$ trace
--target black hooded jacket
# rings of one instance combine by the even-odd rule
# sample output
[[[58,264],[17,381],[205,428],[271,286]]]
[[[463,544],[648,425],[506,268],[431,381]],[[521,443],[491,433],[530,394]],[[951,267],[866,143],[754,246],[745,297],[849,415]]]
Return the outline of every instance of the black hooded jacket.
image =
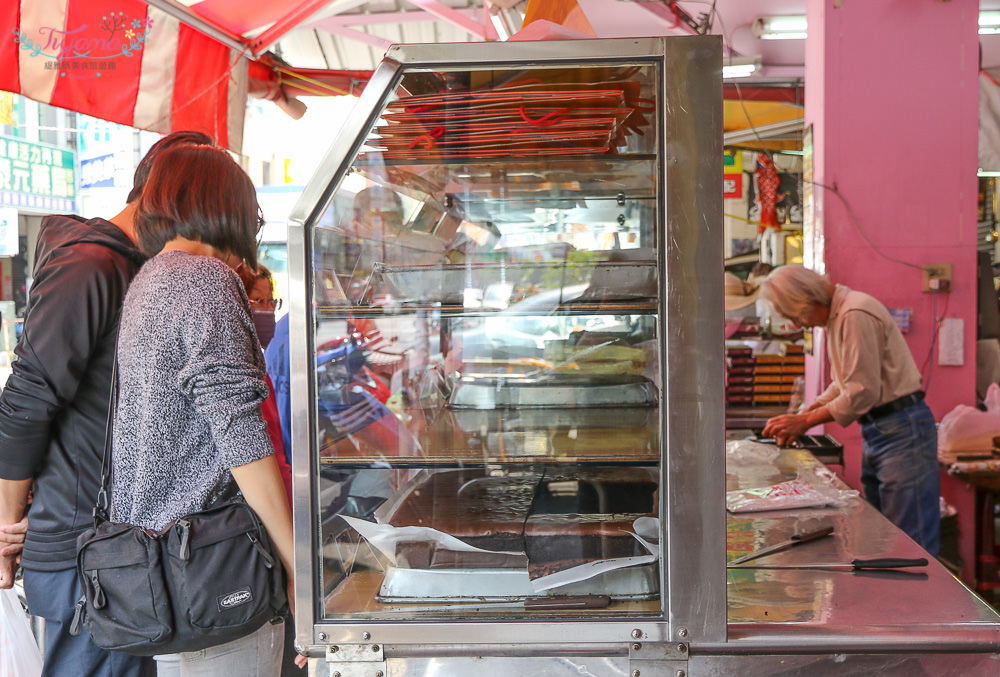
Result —
[[[92,524],[92,511],[99,488],[114,354],[120,311],[127,288],[145,258],[123,231],[109,221],[60,215],[43,218],[38,240],[27,311],[10,378],[0,397],[0,478],[12,480],[34,479],[32,504],[22,561],[23,567],[41,571],[57,571],[75,566],[76,537]]]

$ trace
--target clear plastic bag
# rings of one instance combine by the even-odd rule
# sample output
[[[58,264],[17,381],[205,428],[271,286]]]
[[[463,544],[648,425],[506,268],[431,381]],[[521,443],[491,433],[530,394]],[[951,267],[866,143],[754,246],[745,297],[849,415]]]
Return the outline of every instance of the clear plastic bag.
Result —
[[[41,674],[42,660],[40,651],[31,632],[28,619],[13,589],[0,589],[0,677],[37,677]]]
[[[943,417],[938,427],[938,448],[947,451],[971,451],[990,450],[993,445],[993,438],[1000,435],[1000,385],[994,383],[989,386],[984,402],[987,410],[983,411],[969,405],[958,405]]]
[[[796,479],[768,487],[730,491],[726,493],[727,510],[733,513],[820,507],[828,506],[841,507],[860,496],[857,491],[837,488],[834,476],[828,471],[816,472],[812,478],[800,472]]]

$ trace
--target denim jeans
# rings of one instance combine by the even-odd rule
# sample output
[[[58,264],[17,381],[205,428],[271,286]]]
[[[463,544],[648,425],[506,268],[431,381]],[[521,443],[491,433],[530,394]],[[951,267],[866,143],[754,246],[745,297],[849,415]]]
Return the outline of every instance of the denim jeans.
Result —
[[[104,650],[93,643],[88,632],[84,629],[78,636],[72,636],[69,631],[76,604],[81,595],[76,569],[71,568],[52,572],[25,569],[23,578],[25,594],[31,614],[45,619],[45,631],[43,677],[85,676],[90,677],[152,677],[156,671],[152,659]]]
[[[861,426],[863,439],[863,454],[861,479],[866,499],[892,522],[905,532],[932,555],[937,555],[940,547],[940,489],[937,458],[937,432],[933,414],[925,402],[920,402]]]
[[[242,638],[198,651],[156,656],[157,677],[279,677],[281,670],[284,636],[284,624],[265,623],[260,629]]]

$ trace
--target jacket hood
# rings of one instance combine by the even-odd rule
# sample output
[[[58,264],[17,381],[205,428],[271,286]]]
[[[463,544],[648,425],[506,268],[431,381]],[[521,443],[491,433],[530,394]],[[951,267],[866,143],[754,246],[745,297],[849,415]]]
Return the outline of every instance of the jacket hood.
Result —
[[[37,249],[35,254],[36,266],[40,265],[56,250],[65,246],[81,243],[92,243],[106,247],[132,260],[141,265],[147,258],[121,229],[109,221],[100,218],[84,219],[75,215],[51,215],[43,218],[40,228]]]

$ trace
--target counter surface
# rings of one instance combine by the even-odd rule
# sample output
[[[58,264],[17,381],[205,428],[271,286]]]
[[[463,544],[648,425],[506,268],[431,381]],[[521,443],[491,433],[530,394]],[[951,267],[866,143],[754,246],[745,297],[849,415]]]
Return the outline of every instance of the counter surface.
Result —
[[[862,498],[855,498],[845,507],[727,514],[727,556],[730,560],[797,535],[832,525],[834,534],[742,565],[847,563],[856,558],[900,557],[911,558],[928,557],[928,567],[901,570],[856,572],[835,570],[729,568],[727,577],[728,595],[729,644],[765,642],[771,644],[813,642],[830,645],[848,639],[861,645],[930,642],[938,648],[946,643],[958,646],[986,643],[1000,648],[1000,616]],[[797,473],[814,478],[822,467],[808,451],[781,448],[775,462],[729,462],[727,466],[727,490],[763,487],[796,478]]]

